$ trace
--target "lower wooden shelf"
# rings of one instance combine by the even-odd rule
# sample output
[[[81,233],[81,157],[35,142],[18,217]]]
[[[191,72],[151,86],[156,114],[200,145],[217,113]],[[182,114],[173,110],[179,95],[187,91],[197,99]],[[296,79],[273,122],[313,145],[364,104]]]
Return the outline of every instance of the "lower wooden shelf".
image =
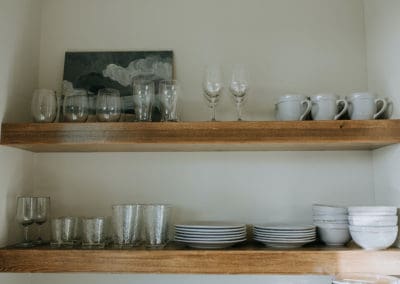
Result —
[[[400,275],[400,249],[392,249],[381,251],[366,251],[356,248],[341,248],[311,247],[293,250],[282,250],[270,249],[256,245],[250,245],[224,250],[195,250],[177,247],[172,245],[162,250],[147,250],[143,249],[123,250],[108,249],[104,250],[63,250],[47,248],[25,249],[18,249],[10,248],[0,249],[0,272],[53,272],[86,272],[135,273],[169,273],[192,274],[321,274],[332,275],[338,273],[354,272],[361,273],[375,273],[387,275]]]

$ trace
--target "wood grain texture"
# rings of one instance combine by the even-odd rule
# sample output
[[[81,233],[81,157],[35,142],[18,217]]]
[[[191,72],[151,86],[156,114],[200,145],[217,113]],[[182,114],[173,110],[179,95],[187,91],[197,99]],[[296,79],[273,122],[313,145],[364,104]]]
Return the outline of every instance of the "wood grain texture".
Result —
[[[337,249],[321,248],[308,248],[293,250],[275,250],[251,246],[241,248],[225,250],[195,250],[170,248],[163,250],[145,250],[141,249],[133,250],[56,250],[47,248],[41,249],[0,249],[0,272],[52,272],[87,272],[136,273],[224,274],[315,274],[332,275],[338,273],[352,272],[367,273],[375,273],[387,275],[400,275],[400,249],[394,249],[379,251],[365,251],[358,249],[341,248]]]
[[[224,151],[287,150],[335,150],[374,149],[393,144],[400,143],[400,120],[373,120],[371,121],[337,121],[251,122],[189,122],[167,123],[58,123],[51,124],[23,123],[16,124],[10,123],[2,123],[1,144],[24,149],[35,152],[97,152],[158,151]]]

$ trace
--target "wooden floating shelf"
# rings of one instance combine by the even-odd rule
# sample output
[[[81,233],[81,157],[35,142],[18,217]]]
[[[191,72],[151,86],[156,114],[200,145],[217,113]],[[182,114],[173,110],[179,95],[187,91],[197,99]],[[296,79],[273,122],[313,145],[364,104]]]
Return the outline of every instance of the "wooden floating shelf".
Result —
[[[226,250],[195,250],[172,247],[162,250],[146,250],[142,249],[128,250],[59,250],[47,248],[31,249],[0,249],[0,272],[22,272],[27,273],[42,272],[83,272],[134,273],[169,273],[192,274],[309,274],[332,275],[338,273],[356,272],[361,273],[374,273],[386,275],[400,275],[400,249],[392,249],[381,251],[368,251],[352,248],[305,248],[293,250],[275,250],[257,246],[250,245]]]
[[[30,123],[2,123],[1,144],[36,152],[119,152],[142,151],[242,151],[275,150],[370,150],[393,144],[400,143],[400,120],[344,121],[305,121],[283,122],[272,121],[260,122],[189,122],[167,123],[134,123],[130,122],[116,123],[54,123],[50,124]]]

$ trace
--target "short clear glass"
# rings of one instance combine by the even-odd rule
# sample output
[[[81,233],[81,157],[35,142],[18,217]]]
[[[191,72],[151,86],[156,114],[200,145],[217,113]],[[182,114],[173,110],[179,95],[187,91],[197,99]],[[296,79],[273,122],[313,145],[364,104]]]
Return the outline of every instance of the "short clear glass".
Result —
[[[35,122],[42,123],[50,123],[54,122],[57,116],[58,110],[58,103],[57,99],[56,92],[52,90],[43,89],[39,89],[34,91],[32,99],[31,108],[31,113],[33,118]]]
[[[64,121],[69,122],[86,122],[88,118],[89,112],[89,101],[87,91],[82,89],[75,89],[74,91],[65,96],[63,106],[63,117]]]
[[[107,217],[95,217],[91,218],[82,218],[82,248],[104,248],[106,245],[106,227]]]
[[[167,122],[177,122],[179,119],[178,106],[179,98],[181,94],[181,87],[177,80],[164,80],[159,83],[159,95],[161,110],[162,117],[162,121]]]
[[[96,113],[97,121],[102,122],[116,122],[120,120],[122,110],[120,93],[119,90],[106,88],[107,89],[102,89],[98,91],[96,102]]]
[[[137,78],[139,79],[134,79],[133,84],[133,97],[135,116],[135,121],[140,122],[148,122],[152,121],[152,115],[153,107],[155,96],[155,86],[154,81],[149,80],[145,79],[141,79]]]
[[[52,234],[51,247],[73,247],[79,244],[79,231],[80,219],[77,217],[62,217],[58,218],[52,219],[51,224],[51,230]]]
[[[112,206],[112,235],[113,243],[114,247],[120,248],[131,247],[139,245],[141,240],[141,236],[143,207],[137,204],[135,205],[116,205]]]
[[[145,246],[148,248],[157,249],[165,247],[168,241],[170,223],[172,208],[170,205],[157,204],[155,205],[144,205],[144,226]]]
[[[17,200],[17,209],[16,218],[17,222],[23,226],[24,230],[24,241],[21,243],[17,244],[18,247],[32,247],[34,243],[30,240],[29,235],[29,226],[30,226],[35,223],[36,205],[37,205],[36,200],[34,197],[18,197]]]

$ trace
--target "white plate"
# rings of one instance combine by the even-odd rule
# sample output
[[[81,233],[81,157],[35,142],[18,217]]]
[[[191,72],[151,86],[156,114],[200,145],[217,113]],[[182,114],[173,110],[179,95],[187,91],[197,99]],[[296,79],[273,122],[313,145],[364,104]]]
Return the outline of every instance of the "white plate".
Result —
[[[274,240],[302,240],[315,239],[317,235],[305,237],[274,237],[258,235],[254,235],[254,238],[265,239]]]
[[[176,223],[175,228],[197,229],[207,229],[211,230],[216,229],[239,229],[244,228],[247,226],[245,224],[241,224],[228,222],[192,222],[194,223],[182,224],[177,224]]]
[[[288,249],[299,248],[305,245],[306,244],[311,243],[309,242],[289,243],[287,242],[277,242],[263,241],[259,241],[268,247],[284,249]]]
[[[207,237],[211,238],[228,237],[246,236],[247,234],[246,232],[234,234],[195,234],[189,233],[191,234],[175,232],[176,237],[177,236],[192,237],[197,237],[202,238]]]
[[[259,241],[263,241],[263,242],[267,241],[274,242],[284,242],[291,243],[308,242],[312,242],[316,240],[316,237],[310,238],[289,239],[281,238],[272,238],[258,237],[254,237],[254,240]]]
[[[231,234],[247,232],[245,228],[236,229],[232,230],[234,229],[187,229],[175,228],[176,233],[177,232],[186,233],[208,234]]]
[[[218,243],[201,243],[183,242],[179,242],[181,243],[188,246],[192,248],[199,249],[224,249],[235,245],[240,243],[241,242],[236,242]]]
[[[292,225],[278,224],[276,225],[254,225],[254,228],[257,229],[265,230],[278,231],[310,231],[315,230],[315,226],[311,225]]]
[[[179,237],[175,236],[175,241],[179,241],[194,242],[205,242],[216,243],[228,241],[237,241],[246,240],[246,238],[245,237],[229,238],[212,239],[206,238],[189,238]]]
[[[241,239],[235,240],[225,240],[217,241],[199,240],[189,240],[191,241],[183,240],[175,240],[176,242],[183,243],[188,243],[205,244],[234,244],[243,242],[248,240],[245,238]]]
[[[263,235],[278,236],[304,236],[315,235],[316,233],[315,231],[304,233],[298,233],[284,232],[280,233],[272,232],[268,232],[255,230],[254,233],[257,234]]]
[[[184,238],[189,238],[206,239],[213,239],[230,238],[242,238],[246,237],[246,234],[230,235],[221,235],[217,236],[199,235],[189,235],[179,234],[175,234],[175,237]]]

